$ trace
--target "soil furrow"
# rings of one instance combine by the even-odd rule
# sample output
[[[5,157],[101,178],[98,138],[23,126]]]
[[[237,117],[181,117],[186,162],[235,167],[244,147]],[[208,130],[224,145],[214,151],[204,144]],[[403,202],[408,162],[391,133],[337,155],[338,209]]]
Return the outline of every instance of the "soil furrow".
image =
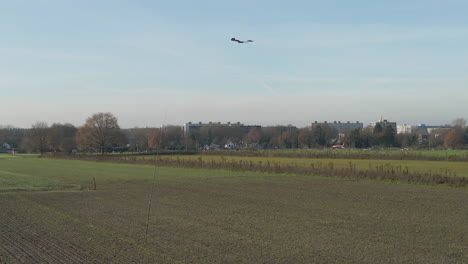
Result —
[[[17,240],[18,235],[12,235],[11,232],[6,233],[5,231],[0,234],[0,244],[7,254],[9,254],[12,259],[14,259],[20,263],[31,263],[40,262],[44,259],[35,251],[31,250],[30,246],[28,242],[23,240],[21,242]]]
[[[11,237],[22,238],[20,250],[30,252],[37,252],[36,256],[31,256],[35,262],[36,261],[42,257],[49,262],[53,261],[54,262],[79,263],[83,262],[84,258],[76,253],[80,251],[76,248],[71,248],[63,241],[45,236],[41,236],[32,230],[11,219],[4,218],[4,223],[8,225],[9,233],[5,232]],[[15,239],[9,239],[10,242]]]
[[[31,218],[31,215],[38,214],[42,215],[42,212],[26,212],[17,207],[15,212],[6,217],[3,221],[16,236],[24,236],[36,242],[32,247],[38,248],[49,255],[56,256],[56,260],[48,259],[48,263],[75,263],[130,263],[134,262],[134,258],[130,258],[126,253],[125,247],[120,240],[101,232],[96,229],[91,230],[81,222],[74,219],[69,219],[60,214],[55,214],[55,211],[47,211],[49,220],[43,219]],[[37,204],[36,208],[43,208],[43,205],[24,197],[22,202]],[[54,232],[50,234],[48,232],[53,230],[63,230],[66,232]],[[25,223],[34,223],[34,225],[26,227]],[[89,238],[84,240],[79,238],[83,236]],[[12,203],[17,204],[20,202],[16,200]],[[47,235],[38,235],[44,233]],[[20,230],[15,232],[12,230]]]

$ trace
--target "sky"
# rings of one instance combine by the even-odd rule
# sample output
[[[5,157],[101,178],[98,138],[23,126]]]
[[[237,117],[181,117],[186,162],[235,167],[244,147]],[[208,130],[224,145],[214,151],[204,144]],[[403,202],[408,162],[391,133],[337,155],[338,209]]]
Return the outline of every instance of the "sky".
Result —
[[[28,128],[35,122],[83,124],[88,116],[98,112],[112,112],[118,119],[121,127],[151,127],[189,122],[238,122],[262,125],[290,124],[302,127],[314,121],[358,121],[368,123],[383,118],[399,123],[437,125],[449,123],[458,117],[468,119],[468,0],[397,0],[389,1],[363,0],[291,1],[259,0],[214,1],[100,0],[0,0],[0,124]],[[231,37],[254,40],[253,44],[240,44],[229,41]]]

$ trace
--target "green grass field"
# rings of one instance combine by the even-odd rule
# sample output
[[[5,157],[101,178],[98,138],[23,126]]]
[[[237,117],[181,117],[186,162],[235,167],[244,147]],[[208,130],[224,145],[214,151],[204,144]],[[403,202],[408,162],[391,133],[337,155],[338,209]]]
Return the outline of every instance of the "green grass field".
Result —
[[[23,263],[438,263],[466,263],[468,256],[466,220],[468,208],[468,193],[466,188],[458,188],[344,179],[220,170],[159,167],[152,166],[48,159],[33,157],[16,157],[0,156],[0,232],[0,262]],[[97,179],[97,190],[93,190],[93,178]],[[150,196],[152,200],[148,223],[148,212]],[[153,175],[156,180],[153,187]]]

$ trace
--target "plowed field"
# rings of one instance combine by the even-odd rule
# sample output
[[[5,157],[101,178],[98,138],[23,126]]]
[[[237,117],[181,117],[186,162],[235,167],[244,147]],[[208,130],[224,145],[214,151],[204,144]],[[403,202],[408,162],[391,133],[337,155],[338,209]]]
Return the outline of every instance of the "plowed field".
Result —
[[[197,169],[161,168],[156,170],[156,179],[153,191],[152,186],[154,167],[149,166],[28,158],[0,159],[0,178],[8,177],[9,187],[4,187],[0,193],[0,262],[5,263],[465,263],[468,258],[468,231],[465,226],[468,221],[468,193],[466,188],[452,188],[444,186],[426,186],[299,176]],[[149,203],[152,196],[147,237],[146,232]],[[93,190],[93,176],[97,183],[97,190]],[[14,175],[21,179],[15,186]],[[38,184],[26,183],[26,179]]]

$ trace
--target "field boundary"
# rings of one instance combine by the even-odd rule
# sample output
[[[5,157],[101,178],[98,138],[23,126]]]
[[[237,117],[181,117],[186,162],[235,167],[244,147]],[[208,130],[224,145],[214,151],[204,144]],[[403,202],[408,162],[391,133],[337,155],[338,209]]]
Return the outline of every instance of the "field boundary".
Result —
[[[331,159],[359,159],[382,160],[414,160],[437,161],[452,161],[457,162],[464,161],[468,161],[468,154],[460,155],[445,155],[435,156],[425,155],[420,152],[412,153],[413,152],[402,151],[380,152],[371,150],[367,151],[361,150],[357,151],[353,150],[335,150],[313,151],[308,152],[306,151],[291,152],[271,151],[255,151],[243,150],[241,151],[204,151],[196,154],[203,155],[237,156],[246,157],[274,157],[297,158]]]
[[[176,150],[163,150],[158,153],[157,151],[143,152],[106,154],[108,155],[125,156],[156,156],[195,155],[238,157],[262,157],[295,158],[330,159],[351,159],[374,160],[404,160],[427,161],[439,161],[462,162],[468,162],[468,151],[457,152],[434,150],[439,154],[435,155],[432,150],[417,150],[413,151],[397,150],[359,150],[355,149],[335,150],[293,150],[289,151],[279,150],[250,150],[240,149],[238,150],[201,150],[196,151]],[[90,153],[83,153],[77,155],[94,155]]]
[[[272,173],[279,174],[279,173],[307,175],[316,175],[328,177],[336,177],[358,179],[363,179],[380,180],[396,182],[415,183],[429,185],[447,185],[457,187],[467,187],[467,179],[463,177],[452,176],[429,172],[430,173],[411,172],[406,168],[399,166],[391,166],[381,165],[373,169],[365,170],[359,170],[351,164],[348,168],[335,168],[333,163],[318,167],[311,163],[310,166],[304,166],[286,165],[268,161],[264,163],[256,163],[252,161],[236,161],[224,159],[221,161],[204,161],[201,156],[196,160],[189,160],[176,158],[171,160],[160,157],[148,159],[143,157],[139,158],[135,156],[95,155],[72,155],[50,154],[42,157],[51,158],[88,161],[101,162],[106,162],[132,164],[151,165],[174,167],[214,169],[227,169],[239,171],[250,171]]]

